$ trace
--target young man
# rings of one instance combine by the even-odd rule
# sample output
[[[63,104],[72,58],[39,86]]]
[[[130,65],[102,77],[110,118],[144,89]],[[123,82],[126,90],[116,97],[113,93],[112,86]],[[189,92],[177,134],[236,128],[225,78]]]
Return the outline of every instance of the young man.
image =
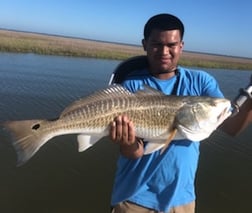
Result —
[[[195,193],[194,184],[199,155],[199,143],[186,140],[172,141],[161,156],[159,151],[144,156],[144,142],[140,139],[136,138],[135,134],[134,125],[126,115],[122,115],[117,117],[111,125],[111,131],[110,135],[112,139],[119,144],[121,154],[118,161],[118,167],[113,188],[112,199],[113,213],[151,213],[158,212],[181,213],[194,213],[195,209]],[[142,41],[143,47],[147,54],[148,64],[149,65],[146,69],[137,71],[123,82],[123,86],[133,92],[143,88],[143,85],[147,84],[152,87],[159,90],[168,95],[193,95],[202,96],[223,97],[218,85],[215,79],[207,73],[200,71],[192,71],[178,66],[178,62],[184,45],[183,39],[184,31],[183,23],[175,16],[168,14],[159,14],[149,19],[144,28],[144,38]],[[247,125],[252,119],[252,102],[250,98],[243,106],[238,115],[226,120],[222,127],[227,132],[234,135]]]

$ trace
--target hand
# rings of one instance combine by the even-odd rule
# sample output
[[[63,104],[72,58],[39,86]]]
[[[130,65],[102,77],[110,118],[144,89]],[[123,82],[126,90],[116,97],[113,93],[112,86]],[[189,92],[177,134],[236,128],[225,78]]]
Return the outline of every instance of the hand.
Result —
[[[110,135],[111,139],[115,142],[120,144],[121,145],[130,145],[134,144],[136,140],[135,133],[135,129],[132,121],[130,121],[128,117],[125,115],[120,115],[122,116],[117,116],[111,124]]]
[[[122,115],[115,118],[113,122],[111,123],[110,136],[112,140],[120,145],[120,153],[124,156],[131,159],[135,159],[140,157],[144,155],[144,149],[143,140],[135,137],[135,129],[133,123],[126,115]]]

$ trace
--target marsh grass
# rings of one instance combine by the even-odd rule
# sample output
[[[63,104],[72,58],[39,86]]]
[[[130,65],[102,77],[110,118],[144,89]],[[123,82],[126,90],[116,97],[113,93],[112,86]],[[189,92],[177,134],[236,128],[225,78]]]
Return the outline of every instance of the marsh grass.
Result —
[[[75,57],[86,57],[121,60],[124,60],[130,57],[145,54],[142,47],[138,46],[97,41],[74,38],[70,38],[32,33],[20,32],[4,30],[0,30],[0,52],[31,53],[49,55],[74,56]],[[246,70],[252,70],[252,59],[244,58],[232,57],[198,53],[184,51],[180,63],[183,66],[195,67],[216,68]]]
[[[199,53],[195,53],[189,52],[184,51],[184,52],[181,58],[180,62],[183,66],[194,67],[210,68],[217,69],[223,69],[242,70],[252,70],[252,58],[244,58],[227,56],[217,55]]]
[[[132,56],[139,55],[143,54],[143,51],[140,47],[136,46],[125,45],[110,43],[95,41],[73,38],[69,38],[54,36],[45,35],[30,33],[19,32],[0,30],[0,51],[3,52],[34,53],[38,54],[55,55],[70,56],[85,57],[89,57],[122,60]]]

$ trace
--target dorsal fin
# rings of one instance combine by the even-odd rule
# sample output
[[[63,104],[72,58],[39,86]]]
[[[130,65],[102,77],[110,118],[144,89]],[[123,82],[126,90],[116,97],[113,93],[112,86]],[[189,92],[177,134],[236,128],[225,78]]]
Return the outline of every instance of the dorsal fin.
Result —
[[[144,87],[144,91],[149,94],[154,95],[163,95],[164,97],[165,94],[159,90],[153,88],[148,85],[145,84]]]
[[[118,98],[124,96],[126,96],[135,95],[129,91],[122,86],[117,84],[113,84],[115,85],[112,85],[103,90],[98,91],[88,96],[82,98],[74,102],[64,109],[60,116],[61,117],[65,116],[65,115],[70,113],[86,105],[94,102],[98,100],[104,100],[110,98]]]
[[[143,85],[143,89],[137,91],[135,94],[141,96],[145,96],[149,95],[154,96],[152,95],[164,96],[165,94],[160,91],[149,86],[145,84]]]

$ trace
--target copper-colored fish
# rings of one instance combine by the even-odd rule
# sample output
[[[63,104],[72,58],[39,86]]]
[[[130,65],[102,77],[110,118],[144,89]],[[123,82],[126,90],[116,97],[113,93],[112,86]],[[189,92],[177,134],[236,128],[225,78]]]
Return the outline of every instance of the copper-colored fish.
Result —
[[[148,88],[148,87],[135,93],[130,92],[119,85],[114,85],[77,101],[72,104],[63,111],[58,119],[54,120],[38,120],[8,121],[3,124],[9,130],[13,136],[13,144],[17,152],[19,165],[23,164],[33,156],[47,141],[56,136],[67,134],[78,134],[79,151],[83,151],[95,143],[101,138],[109,134],[109,125],[116,116],[124,114],[128,116],[133,122],[136,129],[136,135],[148,141],[145,152],[147,154],[167,146],[172,139],[188,139],[194,141],[199,141],[206,138],[231,114],[230,109],[230,101],[226,99],[194,96],[167,96],[156,90]]]

